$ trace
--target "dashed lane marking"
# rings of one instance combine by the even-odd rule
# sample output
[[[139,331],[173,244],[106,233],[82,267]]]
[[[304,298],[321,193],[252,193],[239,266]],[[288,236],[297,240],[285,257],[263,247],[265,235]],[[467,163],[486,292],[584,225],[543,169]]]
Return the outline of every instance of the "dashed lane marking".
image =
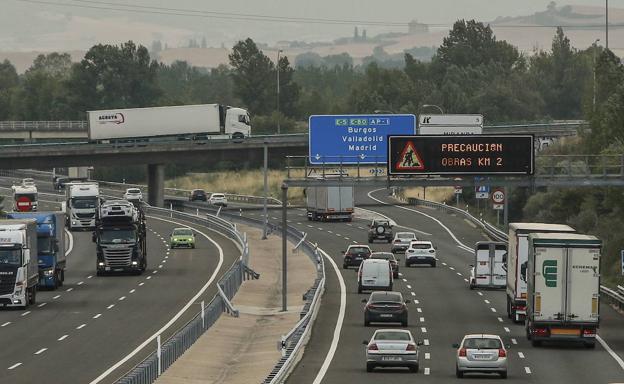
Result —
[[[499,322],[503,322],[503,319],[500,317],[497,318]]]
[[[115,305],[116,304],[112,304],[108,306],[107,309],[112,309]]]
[[[86,279],[90,279],[94,276],[90,275],[86,277],[88,278]]]
[[[519,358],[524,359],[525,357],[523,353],[522,352],[518,352],[518,354]]]
[[[146,279],[147,280],[151,279],[151,276],[147,276]]]
[[[142,286],[146,283],[142,282],[141,282],[137,285]]]
[[[427,331],[426,327],[421,327],[421,333],[427,333]]]
[[[510,333],[510,329],[508,327],[504,327],[505,332]]]
[[[131,294],[133,293],[136,292],[136,289],[133,289],[128,292]]]
[[[451,266],[448,268],[451,270],[455,270],[455,268]]]
[[[48,302],[44,302],[42,303],[41,303],[37,306],[40,308],[48,304],[46,303]]]
[[[402,280],[405,282],[407,282],[407,279],[403,278]]]
[[[33,354],[38,355],[46,351],[48,349],[46,348],[42,348]]]
[[[102,314],[100,313],[95,315],[94,314],[93,319],[96,319],[102,316]]]
[[[363,230],[366,228],[359,226],[358,225],[358,229]]]
[[[74,288],[69,288],[65,291],[67,292],[71,292],[73,289]]]
[[[27,315],[31,313],[31,311],[27,311],[21,314],[22,317]]]
[[[428,367],[424,369],[424,375],[430,375],[430,367],[429,369]]]
[[[81,281],[76,284],[79,286],[83,284],[85,283],[82,281]]]
[[[469,280],[465,278],[464,279],[465,282],[469,282]]]
[[[486,299],[484,299],[484,301],[486,304],[490,304],[490,301]]]
[[[411,285],[406,285],[407,288],[410,289],[412,288]]]
[[[442,263],[443,266],[447,266],[447,263],[443,262]]]
[[[416,304],[420,304],[419,300],[415,299],[414,300],[415,305]]]
[[[463,275],[459,272],[457,272],[455,273],[459,276],[461,276]]]
[[[425,353],[425,360],[430,360],[430,353]]]
[[[496,313],[497,312],[495,308],[491,307],[493,308],[490,308],[492,312]]]
[[[8,366],[8,370],[12,370],[22,365],[22,363],[17,363],[13,365],[9,367]]]
[[[345,240],[350,240],[350,238],[348,237],[344,237]]]
[[[413,296],[415,296],[417,295],[413,292],[411,292],[412,297]]]
[[[424,317],[420,317],[419,320],[419,322],[423,323],[424,321],[425,323],[425,318]]]
[[[5,327],[11,324],[11,322],[9,321],[7,322],[6,322],[1,325],[0,326],[1,327]]]
[[[77,327],[75,328],[78,330],[83,328],[87,325],[86,324],[82,324]]]
[[[425,346],[429,346],[430,344],[429,339],[425,339],[424,338],[423,343]]]
[[[65,334],[67,335],[64,335],[57,339],[58,341],[62,341],[66,339],[69,335]]]
[[[526,374],[530,374],[532,373],[530,368],[528,367],[524,367]]]
[[[422,309],[419,307],[418,306],[417,311],[418,313],[422,313]]]
[[[126,299],[126,296],[123,296],[121,297],[117,300],[122,301]]]
[[[482,292],[478,292],[477,293],[479,296],[483,296],[483,293]]]
[[[517,340],[514,338],[512,338],[511,341],[513,345],[517,345]]]

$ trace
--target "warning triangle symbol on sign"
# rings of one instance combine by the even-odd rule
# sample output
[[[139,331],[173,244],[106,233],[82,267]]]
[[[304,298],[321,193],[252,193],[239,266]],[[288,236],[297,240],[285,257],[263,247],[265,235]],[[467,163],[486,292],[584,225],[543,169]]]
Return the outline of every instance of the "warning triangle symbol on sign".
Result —
[[[412,141],[408,141],[400,156],[398,161],[395,166],[396,170],[401,170],[405,171],[412,170],[424,170],[424,163],[421,157],[417,151]]]

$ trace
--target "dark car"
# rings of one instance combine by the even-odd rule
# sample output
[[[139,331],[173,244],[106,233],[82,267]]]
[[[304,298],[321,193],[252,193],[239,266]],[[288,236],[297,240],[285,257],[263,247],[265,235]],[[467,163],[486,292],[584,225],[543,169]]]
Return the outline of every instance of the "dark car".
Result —
[[[406,304],[410,303],[410,300],[404,300],[402,295],[400,292],[390,291],[377,291],[372,292],[368,300],[364,299],[361,301],[366,304],[364,311],[364,325],[369,326],[371,322],[392,322],[401,323],[402,327],[406,327],[408,323],[408,309]]]
[[[365,260],[369,258],[372,252],[369,246],[365,245],[350,245],[344,253],[343,258],[343,268],[347,269],[351,266],[359,267],[363,260]]]
[[[370,259],[379,259],[388,260],[391,266],[393,272],[393,276],[394,278],[398,278],[399,270],[399,266],[398,261],[399,263],[400,259],[397,259],[393,253],[389,252],[373,252],[370,257]]]
[[[389,220],[383,219],[376,219],[369,225],[368,238],[368,242],[372,243],[376,240],[383,240],[387,242],[387,243],[391,243],[394,237],[393,233],[392,226]]]
[[[192,190],[189,196],[189,201],[202,201],[206,202],[207,200],[207,195],[205,191],[201,189],[194,189],[196,190]]]

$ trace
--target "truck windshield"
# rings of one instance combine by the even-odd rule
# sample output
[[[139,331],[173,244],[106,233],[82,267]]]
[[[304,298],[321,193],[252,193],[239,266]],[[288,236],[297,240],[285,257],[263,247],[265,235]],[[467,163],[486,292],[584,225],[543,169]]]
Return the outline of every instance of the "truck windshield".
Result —
[[[239,115],[238,118],[239,122],[243,123],[247,125],[250,125],[250,117],[247,115]]]
[[[37,240],[37,249],[39,254],[53,254],[54,252],[54,242],[52,237],[46,236],[44,237],[38,237]]]
[[[21,266],[21,249],[9,248],[0,248],[0,265],[7,266],[5,265],[16,266]]]
[[[16,202],[20,197],[26,197],[32,202],[37,201],[37,194],[35,193],[28,193],[24,194],[15,194],[14,198]]]
[[[92,197],[89,197],[85,198],[72,198],[71,201],[71,206],[76,209],[92,209],[96,208],[96,206],[97,198]]]
[[[100,242],[106,244],[114,244],[131,243],[135,242],[135,232],[132,230],[105,230],[101,232]]]

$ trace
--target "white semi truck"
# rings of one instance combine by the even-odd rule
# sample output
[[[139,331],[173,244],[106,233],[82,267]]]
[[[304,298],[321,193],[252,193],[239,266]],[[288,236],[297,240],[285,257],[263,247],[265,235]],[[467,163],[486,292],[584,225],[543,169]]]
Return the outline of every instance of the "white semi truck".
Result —
[[[168,136],[172,137],[198,139],[205,138],[210,135],[224,135],[231,138],[240,139],[251,134],[251,126],[249,113],[244,109],[214,104],[203,104],[201,105],[191,105],[109,110],[88,111],[89,129],[89,140],[95,142],[101,142],[131,139],[142,139]]]
[[[38,250],[37,245],[37,224],[35,219],[20,219],[18,220],[0,220],[0,306],[25,308],[29,305],[35,304],[36,300],[37,285],[39,281]]]
[[[534,233],[529,235],[529,249],[526,332],[534,347],[540,345],[542,341],[570,341],[581,342],[588,348],[594,348],[599,323],[600,279],[600,262],[602,242],[594,236],[566,233]]]
[[[67,226],[70,230],[84,228],[91,229],[95,228],[96,213],[99,205],[99,187],[97,183],[93,182],[83,182],[81,183],[70,183],[65,185],[66,195],[66,208]]]
[[[526,303],[527,289],[526,274],[529,248],[528,239],[529,234],[534,233],[548,233],[567,232],[572,233],[576,231],[567,225],[557,224],[533,223],[509,223],[509,235],[508,254],[506,266],[507,276],[507,315],[513,321],[518,323],[523,322],[526,314]]]
[[[329,221],[333,220],[346,221],[352,221],[352,217],[354,210],[354,188],[350,186],[319,186],[317,187],[309,187],[305,189],[307,208],[307,214],[308,220],[315,221]]]

